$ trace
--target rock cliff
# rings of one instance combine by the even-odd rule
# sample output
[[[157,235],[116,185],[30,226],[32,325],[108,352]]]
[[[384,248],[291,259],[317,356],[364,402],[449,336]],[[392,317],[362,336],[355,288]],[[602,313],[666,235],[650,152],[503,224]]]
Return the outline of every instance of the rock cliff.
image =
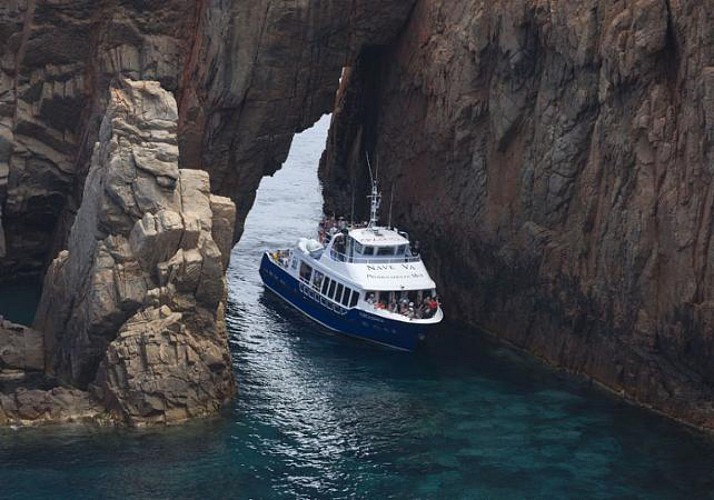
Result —
[[[179,106],[179,139],[181,168],[202,168],[210,173],[214,193],[230,197],[238,206],[237,239],[261,178],[276,171],[285,159],[294,133],[310,126],[323,114],[330,112],[341,70],[365,45],[385,43],[393,39],[411,10],[415,0],[312,0],[300,2],[275,2],[268,0],[173,0],[161,2],[70,0],[12,0],[0,3],[0,265],[0,281],[41,275],[45,266],[66,246],[66,238],[79,205],[93,147],[107,103],[107,89],[114,78],[158,81],[176,96]]]
[[[714,3],[647,0],[609,2],[521,0],[507,2],[420,0],[398,40],[377,50],[365,51],[344,77],[322,170],[328,210],[347,211],[351,185],[366,177],[361,155],[366,148],[378,159],[385,195],[395,184],[395,221],[410,228],[426,249],[427,261],[437,274],[449,317],[480,325],[555,365],[586,375],[640,403],[699,426],[714,428],[714,307],[714,255],[711,245],[714,196],[712,185],[714,29],[710,16]]]
[[[714,118],[712,1],[689,3],[659,0],[553,2],[548,0],[308,0],[301,2],[218,0],[152,2],[68,0],[11,0],[0,7],[0,281],[40,275],[52,258],[37,326],[45,335],[47,369],[66,382],[85,389],[130,422],[181,419],[209,408],[194,382],[210,380],[218,402],[231,382],[224,376],[220,290],[203,288],[198,268],[213,276],[226,264],[232,209],[224,195],[236,202],[236,239],[262,176],[272,174],[285,159],[293,135],[331,109],[339,76],[342,80],[327,152],[321,169],[328,209],[347,212],[352,189],[363,190],[362,150],[370,150],[379,164],[385,194],[395,185],[394,218],[422,241],[452,317],[485,327],[554,364],[587,375],[642,403],[697,425],[712,428],[714,290],[710,246],[712,228],[711,151]],[[108,86],[119,77],[156,81],[177,96],[177,151],[159,159],[131,142],[151,129],[100,124],[111,101]],[[186,200],[204,215],[197,230],[176,207]],[[148,142],[163,143],[162,123]],[[187,167],[209,172],[211,193],[205,174],[185,173]],[[129,402],[128,394],[162,395]],[[207,323],[213,329],[206,339],[199,334]],[[168,378],[147,376],[156,368]],[[182,373],[178,384],[168,373]]]
[[[147,2],[71,0],[13,0],[0,6],[0,282],[41,276],[47,266],[43,296],[35,325],[44,335],[47,373],[66,385],[78,388],[132,424],[178,420],[213,411],[232,394],[232,383],[222,315],[225,270],[231,245],[236,242],[262,176],[275,172],[286,157],[294,133],[311,125],[320,115],[330,111],[341,70],[365,45],[393,40],[415,1],[349,0],[313,0],[298,3],[261,0]],[[110,84],[123,78],[157,81],[178,98],[178,110],[168,105],[154,84],[124,84],[110,93]],[[16,397],[4,400],[9,420],[22,421]],[[27,411],[42,420],[64,411]],[[25,408],[43,407],[39,397]]]

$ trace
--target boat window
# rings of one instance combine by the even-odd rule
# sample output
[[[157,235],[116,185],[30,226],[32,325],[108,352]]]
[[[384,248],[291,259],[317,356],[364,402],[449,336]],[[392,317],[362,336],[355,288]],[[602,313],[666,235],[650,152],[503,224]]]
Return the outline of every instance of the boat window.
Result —
[[[359,294],[357,291],[353,291],[350,302],[349,307],[354,307],[356,306],[359,299]]]
[[[301,262],[300,271],[300,277],[305,281],[309,282],[312,274],[312,267],[305,263],[306,262]]]
[[[396,254],[399,255],[403,255],[405,254],[407,245],[399,245],[397,248]]]
[[[313,288],[316,290],[320,290],[320,288],[324,279],[324,274],[318,271],[315,271],[313,275]]]
[[[355,252],[360,254],[363,253],[364,247],[362,244],[355,240],[353,240],[354,250]]]
[[[352,292],[351,288],[345,287],[345,291],[341,301],[342,305],[347,306],[348,306],[350,299],[350,295]]]
[[[321,295],[327,295],[327,291],[330,283],[331,282],[330,278],[325,278],[323,281],[321,293],[323,294]]]
[[[391,246],[383,246],[381,247],[377,247],[377,255],[380,256],[389,256],[394,255],[395,247]]]
[[[341,283],[338,283],[335,296],[334,299],[336,302],[340,302],[342,295],[344,287]]]
[[[334,298],[336,283],[335,281],[331,281],[329,289],[328,297],[331,299]]]
[[[370,246],[365,246],[364,249],[363,254],[366,255],[374,255],[374,247]]]

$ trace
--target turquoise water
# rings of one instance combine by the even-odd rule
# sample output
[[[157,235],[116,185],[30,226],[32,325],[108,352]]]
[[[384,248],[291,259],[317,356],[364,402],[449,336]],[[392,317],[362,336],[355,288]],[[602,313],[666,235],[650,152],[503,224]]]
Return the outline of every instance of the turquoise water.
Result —
[[[415,355],[396,353],[327,335],[264,292],[257,273],[260,253],[266,246],[283,245],[314,229],[321,208],[315,170],[327,125],[326,120],[297,139],[286,168],[273,179],[265,180],[229,269],[230,290],[228,320],[239,391],[234,403],[220,416],[177,428],[141,431],[64,428],[0,430],[0,498],[447,498],[698,498],[714,496],[714,441],[651,414],[627,405],[582,384],[548,370],[537,363],[476,333],[446,324],[431,347]]]

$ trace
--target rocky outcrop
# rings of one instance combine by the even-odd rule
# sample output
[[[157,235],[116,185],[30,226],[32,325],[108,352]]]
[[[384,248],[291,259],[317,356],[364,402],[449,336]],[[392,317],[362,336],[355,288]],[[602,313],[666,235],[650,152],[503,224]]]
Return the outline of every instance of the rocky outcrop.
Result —
[[[368,45],[385,43],[393,39],[412,9],[415,0],[383,0],[283,2],[235,0],[230,1],[96,2],[85,0],[13,0],[0,6],[0,282],[38,275],[49,265],[36,327],[45,334],[46,371],[64,383],[87,390],[130,423],[172,421],[212,411],[232,389],[222,323],[223,274],[231,245],[236,241],[262,175],[274,173],[286,157],[294,133],[311,125],[320,115],[330,111],[342,67]],[[180,106],[167,110],[157,87],[145,84],[140,92],[130,83],[109,94],[110,83],[125,78],[156,81],[176,95]],[[137,124],[125,113],[137,110],[136,90],[149,106]],[[173,345],[170,355],[163,346],[158,357],[148,353],[163,345]],[[206,173],[191,173],[186,168],[209,171],[213,194]],[[221,357],[209,346],[220,346]]]
[[[308,127],[331,109],[341,69],[366,45],[386,43],[396,35],[412,8],[415,0],[313,0],[295,3],[264,0],[132,2],[98,2],[90,0],[14,0],[0,5],[0,230],[0,281],[40,275],[47,264],[63,249],[82,196],[84,182],[107,102],[107,91],[112,79],[157,80],[179,100],[181,167],[208,170],[215,193],[229,197],[238,205],[238,236],[262,176],[276,171],[285,159],[294,133]]]
[[[451,318],[480,325],[556,365],[586,375],[643,404],[699,426],[714,428],[714,338],[714,271],[711,245],[714,196],[712,189],[712,62],[714,30],[708,16],[714,2],[680,3],[663,0],[608,2],[519,0],[511,2],[420,0],[399,40],[377,51],[365,52],[345,76],[322,174],[329,206],[347,213],[350,181],[366,177],[360,154],[366,148],[378,157],[385,193],[395,184],[394,218],[424,243]]]
[[[559,366],[588,375],[642,403],[701,426],[714,427],[711,408],[714,362],[711,233],[712,52],[711,1],[685,4],[666,0],[604,1],[365,0],[145,2],[91,2],[87,0],[16,0],[0,4],[0,280],[38,274],[52,258],[37,327],[46,334],[47,368],[67,383],[84,387],[129,422],[173,420],[210,411],[229,383],[202,342],[222,338],[220,280],[212,280],[226,264],[233,210],[228,200],[210,195],[206,174],[188,174],[178,166],[208,170],[213,191],[237,202],[237,238],[261,177],[274,172],[286,157],[292,136],[330,109],[340,73],[343,83],[322,175],[329,207],[348,212],[347,201],[363,181],[362,150],[370,150],[379,164],[385,191],[395,185],[394,219],[422,240],[452,317],[479,324]],[[162,122],[153,128],[116,123],[99,128],[106,108],[109,83],[119,77],[156,80],[178,97],[178,147],[164,148],[171,126]],[[157,398],[129,401],[127,394],[151,394],[150,378],[123,376],[127,372],[161,372]],[[211,397],[196,403],[198,379],[216,385]],[[179,209],[186,203],[202,214],[198,226]],[[173,387],[174,373],[188,373]],[[152,144],[147,151],[130,137]]]
[[[81,198],[83,182],[88,170],[90,156],[106,106],[109,84],[116,77],[161,81],[167,90],[176,91],[182,70],[181,55],[186,52],[198,2],[170,1],[157,3],[135,2],[98,2],[90,0],[13,0],[0,3],[0,204],[2,211],[0,226],[6,239],[6,254],[0,258],[0,281],[38,275],[66,244],[66,239]]]
[[[0,425],[21,425],[25,426],[46,424],[65,423],[98,422],[109,419],[102,407],[85,392],[78,389],[56,387],[50,390],[19,388],[10,393],[0,393]]]
[[[183,161],[209,170],[215,193],[230,197],[236,202],[239,216],[236,238],[242,231],[242,223],[255,198],[255,193],[262,177],[276,172],[285,160],[294,134],[311,126],[322,115],[331,111],[342,68],[353,60],[363,47],[388,43],[396,36],[412,9],[415,0],[312,0],[304,2],[274,2],[270,0],[234,0],[230,2],[209,2],[200,20],[198,35],[187,70],[179,102],[181,114],[181,148]]]
[[[52,380],[44,376],[44,340],[41,332],[4,320],[0,320],[0,425],[39,425],[47,423],[60,423],[110,420],[108,415],[101,405],[85,391],[74,388],[60,387]]]
[[[177,110],[174,98],[157,83],[124,81],[110,91],[112,95],[84,189],[83,201],[72,228],[67,250],[61,252],[48,271],[34,327],[45,334],[47,372],[65,384],[89,391],[117,416],[135,425],[159,422],[173,422],[215,411],[221,404],[231,398],[234,385],[223,316],[226,287],[224,273],[230,251],[235,211],[231,201],[211,194],[208,174],[200,170],[179,170],[176,134]]]

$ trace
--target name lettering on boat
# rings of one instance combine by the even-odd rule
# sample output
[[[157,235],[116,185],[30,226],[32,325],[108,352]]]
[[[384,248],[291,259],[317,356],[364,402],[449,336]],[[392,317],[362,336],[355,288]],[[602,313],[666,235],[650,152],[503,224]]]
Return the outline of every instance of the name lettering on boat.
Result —
[[[404,270],[411,271],[417,271],[416,267],[412,264],[405,263],[403,264],[399,264],[398,266],[393,264],[379,264],[375,265],[367,264],[367,271],[400,271]]]
[[[406,263],[399,264],[369,264],[366,266],[367,270],[367,278],[372,279],[394,279],[417,278],[422,278],[426,276],[423,271],[418,269],[414,264]]]

